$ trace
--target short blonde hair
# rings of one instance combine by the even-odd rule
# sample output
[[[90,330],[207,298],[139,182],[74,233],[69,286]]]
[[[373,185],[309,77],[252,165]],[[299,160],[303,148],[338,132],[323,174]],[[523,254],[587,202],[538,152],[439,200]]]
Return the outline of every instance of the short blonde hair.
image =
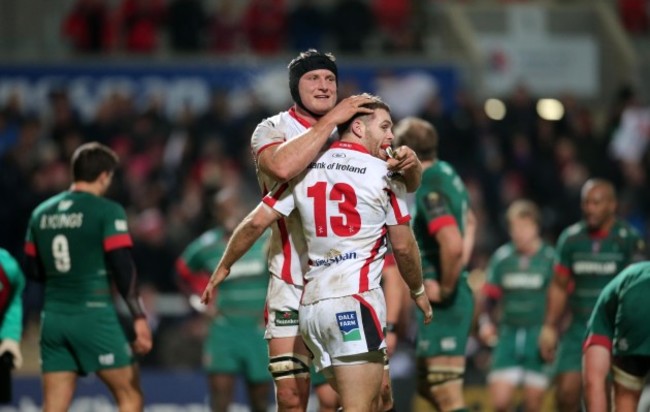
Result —
[[[537,205],[533,202],[529,200],[525,199],[521,199],[513,202],[508,208],[506,213],[506,217],[509,222],[513,218],[527,218],[531,219],[539,226],[541,226],[541,214]]]

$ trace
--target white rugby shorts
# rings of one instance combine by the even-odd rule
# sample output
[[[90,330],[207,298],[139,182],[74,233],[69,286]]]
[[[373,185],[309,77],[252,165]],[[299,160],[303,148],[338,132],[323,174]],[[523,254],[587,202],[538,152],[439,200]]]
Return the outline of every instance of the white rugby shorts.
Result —
[[[314,356],[314,364],[317,371],[333,366],[347,364],[356,364],[376,361],[378,351],[383,352],[386,347],[384,336],[386,313],[385,297],[381,288],[377,288],[363,293],[338,298],[324,299],[309,305],[301,305],[299,313],[300,331],[306,344]],[[383,362],[383,354],[379,359]]]
[[[265,339],[300,336],[298,314],[300,299],[302,295],[303,287],[287,283],[275,276],[271,275],[267,291],[266,306],[267,317],[265,335]]]

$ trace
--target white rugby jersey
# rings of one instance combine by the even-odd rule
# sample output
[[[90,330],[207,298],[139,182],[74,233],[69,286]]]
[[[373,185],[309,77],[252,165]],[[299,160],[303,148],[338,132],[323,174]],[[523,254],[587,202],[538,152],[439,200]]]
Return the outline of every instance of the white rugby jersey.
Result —
[[[410,217],[405,199],[406,187],[401,181],[391,179],[386,162],[371,155],[363,146],[354,143],[336,142],[309,166],[305,172],[291,181],[277,186],[264,198],[264,202],[285,216],[292,215],[299,211],[308,248],[309,268],[306,274],[302,303],[309,304],[325,298],[347,296],[371,290],[380,286],[381,273],[386,246],[387,225],[403,224],[409,221]]]
[[[280,278],[287,283],[298,285],[303,285],[303,274],[307,267],[307,251],[299,215],[295,212],[287,215],[272,225],[272,233],[270,242],[268,263],[271,274]],[[257,126],[252,136],[251,143],[254,158],[256,162],[260,153],[270,146],[277,145],[294,138],[306,132],[311,126],[306,120],[298,116],[293,107],[288,110],[266,119]],[[261,171],[258,166],[256,173],[263,196],[267,194],[271,188],[275,187],[276,182],[272,177]]]

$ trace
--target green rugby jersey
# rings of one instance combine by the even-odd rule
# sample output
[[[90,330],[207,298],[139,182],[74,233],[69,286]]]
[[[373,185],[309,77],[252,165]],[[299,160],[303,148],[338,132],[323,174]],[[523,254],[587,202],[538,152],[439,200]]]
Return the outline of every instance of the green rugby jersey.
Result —
[[[584,221],[576,223],[564,230],[560,236],[556,247],[555,272],[560,275],[571,276],[570,293],[568,304],[575,320],[585,324],[588,319],[601,291],[613,277],[631,263],[643,258],[645,245],[638,232],[627,223],[621,220],[617,220],[608,233],[590,233]]]
[[[269,275],[267,268],[267,244],[269,232],[267,231],[252,247],[249,251],[232,266],[229,275],[223,283],[218,287],[215,302],[218,313],[220,319],[233,323],[260,324],[263,318]],[[206,232],[193,242],[189,244],[177,261],[177,270],[198,295],[202,292],[212,272],[216,267],[224,253],[228,240],[222,229],[214,229]]]
[[[637,355],[650,356],[650,307],[647,302],[650,291],[650,262],[641,262],[628,267],[607,284],[601,293],[588,323],[584,348],[594,344],[606,347],[611,350],[614,355]]]
[[[501,322],[512,326],[533,326],[542,324],[545,312],[546,302],[546,291],[553,273],[554,251],[552,247],[544,243],[534,255],[526,256],[520,253],[515,249],[514,244],[510,242],[500,247],[492,256],[487,269],[485,289],[485,293],[494,298],[500,300],[502,309]]]
[[[22,337],[23,307],[22,306],[22,295],[25,285],[25,278],[19,265],[15,259],[4,249],[0,248],[0,340],[8,338],[16,341],[20,341]]]
[[[451,165],[443,161],[439,160],[423,172],[421,184],[415,194],[415,205],[416,209],[413,221],[413,230],[421,253],[423,273],[425,278],[438,280],[440,271],[440,248],[435,238],[436,232],[447,225],[457,225],[462,235],[464,231],[469,204],[467,191],[461,179]]]
[[[109,279],[109,272],[105,260],[104,253],[119,248],[133,246],[129,233],[125,211],[118,203],[84,191],[65,191],[40,204],[31,215],[26,237],[25,253],[38,258],[45,272],[45,290],[44,311],[75,313],[85,310],[97,310],[113,308],[113,303]]]

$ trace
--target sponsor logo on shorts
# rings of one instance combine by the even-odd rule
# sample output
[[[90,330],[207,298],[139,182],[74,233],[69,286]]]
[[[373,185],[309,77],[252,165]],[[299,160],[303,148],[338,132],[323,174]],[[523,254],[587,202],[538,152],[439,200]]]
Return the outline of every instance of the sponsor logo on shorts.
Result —
[[[361,341],[361,335],[357,318],[357,314],[353,311],[345,312],[337,313],[336,316],[339,327],[342,333],[344,342],[357,341]]]
[[[299,325],[298,311],[275,311],[275,326],[292,326]]]
[[[101,365],[108,366],[113,365],[115,362],[115,357],[113,353],[107,353],[109,354],[105,354],[99,355],[99,362]]]

